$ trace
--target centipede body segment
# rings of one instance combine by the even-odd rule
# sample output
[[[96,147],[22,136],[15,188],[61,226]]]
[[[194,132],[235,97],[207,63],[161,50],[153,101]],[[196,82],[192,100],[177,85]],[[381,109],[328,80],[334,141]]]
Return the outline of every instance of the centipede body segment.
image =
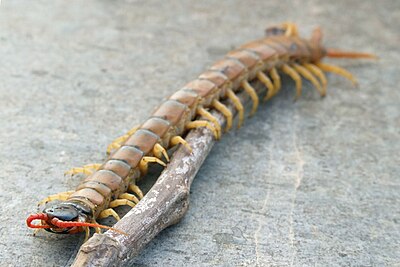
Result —
[[[168,149],[180,144],[186,147],[188,154],[192,150],[182,137],[191,129],[205,127],[210,129],[216,139],[220,139],[223,133],[232,129],[234,119],[232,114],[226,106],[226,102],[230,101],[238,111],[237,126],[242,126],[244,119],[244,107],[236,93],[244,91],[249,95],[252,102],[251,115],[257,111],[260,99],[250,82],[258,80],[265,86],[266,92],[261,100],[267,101],[277,94],[282,87],[281,72],[287,75],[295,81],[296,99],[300,97],[304,79],[308,80],[322,96],[326,95],[327,81],[324,72],[333,72],[355,82],[355,78],[344,69],[321,62],[323,57],[364,58],[373,58],[370,54],[342,51],[324,48],[321,43],[322,37],[320,29],[316,29],[310,39],[301,38],[294,23],[285,23],[266,29],[266,37],[243,45],[227,54],[223,59],[216,62],[206,71],[174,93],[157,107],[150,117],[141,124],[134,127],[124,135],[116,139],[107,148],[108,159],[101,164],[91,164],[72,169],[66,173],[73,175],[80,173],[87,176],[75,190],[61,193],[46,198],[39,204],[48,203],[42,212],[28,216],[27,225],[32,228],[43,229],[56,233],[75,233],[85,231],[87,239],[89,235],[89,227],[94,227],[97,232],[102,228],[117,230],[97,223],[95,220],[111,216],[119,220],[119,215],[112,209],[118,206],[125,205],[134,207],[144,195],[135,183],[146,174],[150,163],[154,163],[166,166],[169,160]],[[208,110],[217,110],[225,116],[227,121],[225,130]],[[39,224],[33,224],[34,220],[39,220]]]

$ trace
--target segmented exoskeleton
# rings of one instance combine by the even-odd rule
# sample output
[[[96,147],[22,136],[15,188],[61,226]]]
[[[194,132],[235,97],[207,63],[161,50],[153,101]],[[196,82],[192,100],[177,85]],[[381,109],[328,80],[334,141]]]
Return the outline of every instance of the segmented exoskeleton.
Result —
[[[196,79],[187,84],[162,103],[146,121],[123,136],[116,139],[107,149],[109,156],[103,164],[95,164],[73,169],[67,173],[73,174],[82,173],[88,175],[75,190],[48,197],[40,203],[50,202],[41,213],[30,215],[26,221],[30,228],[43,228],[54,233],[74,233],[84,231],[89,235],[89,227],[95,227],[96,231],[109,227],[97,224],[96,220],[110,215],[119,221],[119,216],[112,208],[122,205],[134,206],[144,196],[135,182],[147,172],[148,163],[155,162],[165,166],[163,159],[169,160],[167,150],[179,144],[185,145],[190,154],[190,148],[182,137],[188,130],[200,127],[206,127],[211,130],[217,140],[221,137],[223,130],[209,110],[214,109],[222,113],[226,118],[226,132],[232,128],[233,116],[224,101],[231,101],[238,111],[238,128],[242,125],[244,118],[244,108],[236,93],[243,91],[248,93],[252,101],[251,115],[256,111],[259,103],[259,97],[250,82],[258,80],[266,87],[265,101],[277,94],[281,87],[280,73],[286,74],[295,81],[296,99],[301,95],[302,85],[302,77],[310,81],[323,97],[326,93],[327,81],[323,71],[332,72],[343,76],[355,83],[355,79],[347,70],[320,62],[323,57],[372,58],[371,54],[338,51],[324,48],[321,43],[322,36],[320,30],[316,29],[309,40],[299,37],[296,25],[291,22],[267,29],[265,38],[248,43],[228,53],[222,60],[218,61]],[[33,220],[40,220],[40,224],[33,224]]]

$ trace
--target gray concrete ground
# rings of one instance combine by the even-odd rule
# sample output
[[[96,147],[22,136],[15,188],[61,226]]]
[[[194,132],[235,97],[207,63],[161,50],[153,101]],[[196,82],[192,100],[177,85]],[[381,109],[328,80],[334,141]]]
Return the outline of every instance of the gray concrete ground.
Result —
[[[71,262],[82,240],[81,236],[61,236],[42,233],[35,239],[25,225],[25,217],[35,209],[36,202],[47,195],[72,189],[80,178],[64,178],[63,172],[71,167],[101,161],[104,157],[103,151],[110,141],[144,119],[163,98],[191,79],[230,49],[244,42],[261,37],[265,26],[288,20],[297,22],[302,33],[309,34],[314,26],[321,25],[325,33],[325,43],[331,46],[378,53],[379,62],[337,61],[358,76],[360,83],[358,90],[342,78],[329,75],[329,96],[321,100],[308,84],[301,100],[293,104],[293,83],[286,78],[286,89],[277,98],[260,108],[258,114],[247,121],[242,129],[228,133],[215,147],[193,183],[190,210],[181,223],[164,231],[134,261],[135,266],[298,266],[400,266],[400,202],[399,198],[400,102],[399,79],[400,1],[386,1],[215,1],[2,1],[0,8],[0,149],[0,266],[65,266]]]

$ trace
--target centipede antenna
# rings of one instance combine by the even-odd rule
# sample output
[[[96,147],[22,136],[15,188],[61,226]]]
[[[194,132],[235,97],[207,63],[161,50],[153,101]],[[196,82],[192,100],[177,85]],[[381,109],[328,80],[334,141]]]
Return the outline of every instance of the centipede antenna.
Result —
[[[376,55],[368,53],[357,52],[349,51],[343,51],[335,49],[329,48],[327,48],[326,51],[326,57],[335,58],[349,58],[353,59],[362,58],[374,59],[378,59],[378,57]]]
[[[33,214],[28,217],[26,221],[27,225],[29,228],[42,229],[47,228],[51,228],[51,226],[47,225],[36,224],[32,224],[33,221],[36,220],[47,220],[48,218],[47,214],[41,213],[37,213],[39,214]]]

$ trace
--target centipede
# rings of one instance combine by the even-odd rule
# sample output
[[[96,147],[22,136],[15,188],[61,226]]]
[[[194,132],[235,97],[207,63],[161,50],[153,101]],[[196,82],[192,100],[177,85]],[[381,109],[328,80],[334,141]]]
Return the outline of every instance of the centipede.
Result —
[[[236,119],[237,128],[241,127],[245,118],[244,105],[236,95],[243,92],[249,95],[251,102],[250,116],[257,111],[260,101],[266,102],[279,93],[282,86],[281,74],[287,75],[294,81],[295,100],[302,95],[303,80],[308,80],[323,98],[327,92],[327,79],[325,73],[329,72],[342,76],[356,85],[356,78],[344,68],[321,62],[325,58],[345,58],[350,59],[375,58],[374,54],[348,51],[324,47],[322,43],[322,32],[320,28],[314,29],[309,39],[301,38],[296,23],[286,22],[266,29],[264,38],[247,43],[227,53],[224,58],[216,62],[212,66],[164,100],[144,122],[113,141],[107,148],[107,158],[102,164],[91,164],[69,170],[67,174],[74,175],[81,174],[86,178],[73,190],[52,195],[40,201],[38,206],[44,206],[40,212],[30,215],[26,221],[27,226],[37,231],[41,229],[58,234],[71,234],[85,232],[85,241],[90,237],[90,227],[99,233],[103,228],[125,234],[119,230],[109,226],[98,224],[97,220],[112,216],[118,221],[120,217],[114,208],[121,206],[129,206],[133,208],[143,197],[143,192],[136,183],[148,173],[149,164],[154,163],[166,166],[169,161],[169,151],[179,145],[185,146],[187,153],[191,153],[191,148],[184,138],[190,130],[203,127],[208,128],[218,141],[224,133],[231,130]],[[223,128],[209,111],[213,110],[220,113],[227,119]],[[265,88],[265,95],[259,96],[251,83],[259,81]],[[228,102],[234,105],[237,112],[237,119],[227,107]]]

